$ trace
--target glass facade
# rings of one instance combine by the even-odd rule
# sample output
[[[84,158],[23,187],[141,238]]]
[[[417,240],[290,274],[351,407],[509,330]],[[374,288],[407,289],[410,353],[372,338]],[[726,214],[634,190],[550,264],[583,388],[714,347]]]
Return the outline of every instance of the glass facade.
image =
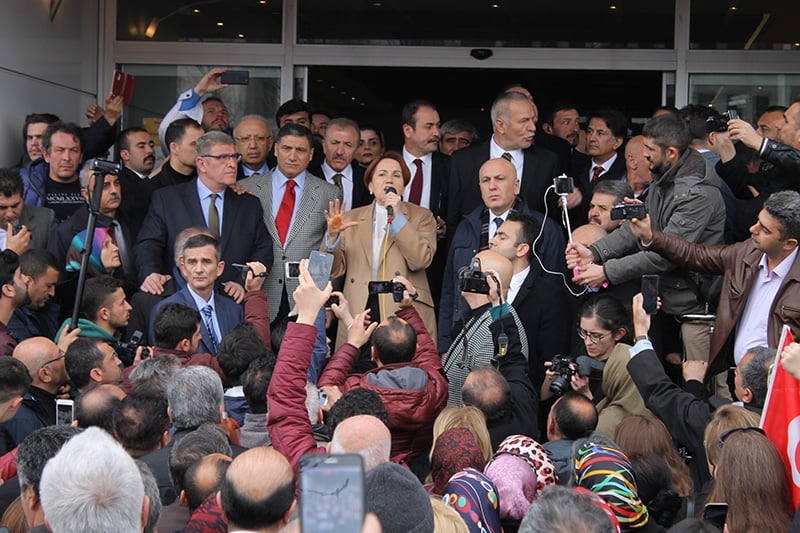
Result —
[[[704,0],[691,2],[690,29],[691,49],[738,50],[800,50],[800,35],[797,30],[797,22],[800,15],[800,3],[781,0]]]
[[[754,123],[768,106],[776,104],[788,105],[794,96],[800,94],[800,75],[696,74],[690,76],[690,84],[689,88],[690,102],[710,106],[722,113],[734,107],[744,120]]]
[[[298,0],[298,44],[342,44],[408,46],[458,46],[481,47],[669,49],[674,45],[674,4],[670,2],[654,2],[575,0],[563,3],[516,0],[488,0],[464,2],[460,0],[408,0],[358,1]]]
[[[124,41],[214,42],[266,43],[280,43],[282,39],[282,0],[212,0],[189,2],[177,0],[140,0],[135,2],[118,0],[117,5],[117,15],[116,30],[117,40]]]

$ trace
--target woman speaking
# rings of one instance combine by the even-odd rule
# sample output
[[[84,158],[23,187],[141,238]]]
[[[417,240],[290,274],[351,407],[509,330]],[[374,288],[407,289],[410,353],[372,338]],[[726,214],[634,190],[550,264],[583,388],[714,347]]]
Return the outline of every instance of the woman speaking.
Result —
[[[425,271],[432,261],[436,248],[436,222],[430,210],[402,201],[403,192],[410,179],[410,173],[400,153],[388,151],[368,165],[364,178],[366,186],[375,199],[370,205],[346,212],[338,202],[332,203],[325,214],[328,226],[323,248],[335,256],[331,277],[345,276],[342,291],[353,309],[371,308],[371,321],[379,321],[393,314],[398,309],[391,293],[369,293],[369,281],[388,281],[398,275],[406,277],[417,290],[415,306],[431,335],[436,339],[436,323],[432,298]],[[346,340],[346,324],[340,322],[337,337],[337,347]]]

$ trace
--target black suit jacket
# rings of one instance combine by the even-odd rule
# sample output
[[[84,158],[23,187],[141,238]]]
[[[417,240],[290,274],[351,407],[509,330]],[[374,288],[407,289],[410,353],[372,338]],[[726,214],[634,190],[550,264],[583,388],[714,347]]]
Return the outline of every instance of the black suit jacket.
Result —
[[[352,199],[345,198],[348,210],[368,205],[372,202],[373,198],[366,186],[364,182],[365,168],[361,167],[355,160],[351,162],[353,184]],[[312,163],[307,170],[310,174],[320,178],[321,179],[327,181],[324,173],[322,167],[323,160],[316,162],[312,161]]]
[[[140,231],[135,251],[137,270],[140,284],[150,273],[156,272],[164,274],[171,273],[174,265],[174,244],[177,234],[184,229],[193,226],[207,227],[197,191],[196,179],[187,183],[159,189],[153,193],[148,214]],[[273,262],[272,241],[264,224],[262,208],[259,199],[249,194],[237,194],[229,189],[224,196],[221,235],[221,256],[225,263],[225,269],[218,282],[241,281],[240,271],[231,264],[259,260],[270,270]]]
[[[544,379],[544,361],[550,361],[555,354],[569,355],[570,337],[572,318],[565,289],[543,278],[538,265],[533,264],[528,275],[516,295],[512,304],[521,320],[527,334],[529,355],[528,362],[528,373],[535,390],[539,391]]]
[[[624,154],[619,151],[617,157],[609,170],[599,176],[599,178],[593,183],[589,182],[591,168],[593,165],[591,158],[581,170],[573,177],[575,186],[582,192],[582,199],[581,203],[570,211],[570,217],[573,229],[588,222],[588,212],[591,200],[596,183],[602,181],[612,181],[610,180],[623,181],[626,179],[627,171]]]
[[[490,158],[490,138],[457,151],[451,156],[451,170],[447,193],[447,220],[448,233],[454,232],[461,219],[482,203],[479,185],[479,168]],[[545,192],[552,183],[553,178],[558,175],[558,158],[553,152],[534,145],[524,151],[523,173],[519,195],[523,197],[530,208],[541,213],[545,213]],[[550,212],[551,217],[558,218],[558,213]]]

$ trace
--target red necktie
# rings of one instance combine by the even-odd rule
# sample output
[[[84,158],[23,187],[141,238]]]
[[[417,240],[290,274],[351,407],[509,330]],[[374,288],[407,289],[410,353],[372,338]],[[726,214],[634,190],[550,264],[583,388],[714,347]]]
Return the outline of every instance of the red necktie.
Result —
[[[423,184],[422,162],[420,159],[416,159],[412,162],[417,166],[409,196],[409,202],[420,206]]]
[[[598,165],[594,167],[592,175],[590,182],[594,182],[597,181],[604,169],[602,166]]]
[[[283,196],[275,222],[281,244],[285,244],[286,239],[295,204],[295,192],[294,188],[296,184],[293,178],[286,181],[286,189]]]

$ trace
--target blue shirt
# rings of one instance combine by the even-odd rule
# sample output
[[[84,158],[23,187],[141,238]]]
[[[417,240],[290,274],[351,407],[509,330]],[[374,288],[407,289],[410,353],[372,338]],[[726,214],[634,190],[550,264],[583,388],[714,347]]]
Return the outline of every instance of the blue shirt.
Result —
[[[197,189],[204,218],[207,228],[209,224],[208,219],[208,213],[211,201],[211,194],[217,194],[218,196],[216,203],[219,221],[219,227],[220,235],[222,234],[223,220],[223,207],[225,190],[217,192],[211,190],[199,179],[197,179]]]

